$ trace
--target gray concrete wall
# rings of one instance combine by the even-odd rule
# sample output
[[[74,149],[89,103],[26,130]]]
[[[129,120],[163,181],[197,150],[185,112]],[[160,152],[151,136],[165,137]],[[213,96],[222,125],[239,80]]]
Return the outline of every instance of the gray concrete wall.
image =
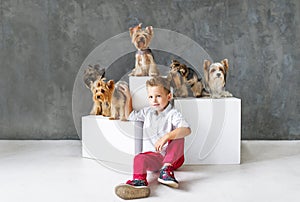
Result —
[[[0,139],[78,139],[74,125],[72,114],[72,93],[74,81],[80,67],[84,60],[94,48],[106,40],[120,33],[127,31],[129,27],[141,21],[145,25],[172,30],[184,34],[199,43],[209,54],[214,60],[218,61],[224,58],[228,58],[230,63],[230,70],[227,87],[235,96],[242,98],[242,139],[300,139],[299,113],[300,87],[299,83],[300,47],[300,0],[262,0],[258,1],[234,0],[223,1],[219,0],[193,1],[187,0],[165,1],[137,0],[131,1],[67,0],[69,1],[45,0],[0,0],[0,116]],[[128,59],[125,64],[132,68],[133,59]]]

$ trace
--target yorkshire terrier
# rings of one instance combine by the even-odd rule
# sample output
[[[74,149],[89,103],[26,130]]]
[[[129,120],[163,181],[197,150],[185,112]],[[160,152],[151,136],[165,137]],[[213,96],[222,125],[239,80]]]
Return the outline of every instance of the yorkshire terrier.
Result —
[[[188,67],[184,64],[182,64],[176,60],[172,60],[172,62],[170,66],[170,71],[168,77],[171,82],[171,86],[173,87],[174,91],[174,96],[177,97],[186,97],[190,94],[191,94],[195,97],[201,97],[203,88],[203,85],[201,81],[201,77],[200,79],[197,74],[193,69]]]
[[[91,90],[93,94],[93,100],[94,102],[93,107],[90,113],[92,115],[102,115],[106,117],[109,117],[111,114],[111,105],[112,97],[115,85],[113,80],[109,80],[108,82],[105,82],[105,78],[101,78],[103,79],[96,80],[91,87]]]
[[[129,76],[156,76],[160,75],[158,70],[151,51],[149,48],[149,45],[153,36],[153,27],[151,26],[146,27],[143,31],[142,27],[142,23],[140,23],[140,24],[134,27],[129,28],[129,31],[132,42],[137,49],[137,51],[135,55],[135,66],[131,73],[130,72]]]
[[[105,74],[105,68],[100,68],[100,66],[101,65],[97,64],[93,66],[91,65],[89,65],[84,71],[83,79],[85,84],[87,88],[91,89],[91,85],[97,80],[104,78]]]
[[[128,88],[128,83],[124,81],[120,81],[116,83],[115,86],[111,102],[111,113],[110,120],[114,120],[119,119],[122,121],[126,121],[125,113],[129,111],[128,106],[127,108],[126,101],[127,103],[126,97],[123,92],[124,88]]]
[[[86,86],[90,89],[93,94],[93,105],[92,109],[90,113],[92,115],[97,115],[110,116],[110,111],[111,99],[114,87],[114,82],[111,80],[106,83],[104,78],[105,72],[105,68],[99,68],[101,67],[97,64],[93,66],[89,65],[87,69],[85,69],[83,79]]]
[[[212,63],[208,60],[204,60],[203,69],[204,67],[205,85],[205,91],[206,91],[205,95],[214,98],[228,97],[232,97],[231,93],[225,90],[226,78],[228,71],[229,66],[228,63],[228,59],[225,59],[220,62]]]
[[[187,97],[188,95],[188,90],[183,78],[179,71],[180,67],[181,64],[177,61],[176,60],[172,60],[172,62],[170,66],[170,70],[168,74],[167,78],[170,83],[170,85],[173,89],[174,98],[175,97]]]

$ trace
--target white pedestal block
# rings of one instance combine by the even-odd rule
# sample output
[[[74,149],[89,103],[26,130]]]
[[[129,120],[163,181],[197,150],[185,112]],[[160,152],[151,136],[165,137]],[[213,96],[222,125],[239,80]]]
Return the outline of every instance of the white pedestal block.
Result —
[[[82,156],[103,161],[114,162],[124,164],[132,165],[134,155],[141,151],[142,139],[142,122],[127,122],[116,120],[109,120],[107,117],[90,115],[82,117]]]
[[[175,107],[180,111],[191,126],[192,133],[186,137],[185,146],[185,164],[240,164],[241,122],[241,100],[236,98],[213,99],[199,98],[182,98],[180,99],[176,99],[174,103]]]
[[[237,98],[211,99],[202,98],[176,98],[173,105],[181,112],[190,125],[193,133],[186,137],[185,146],[185,164],[240,164],[241,121],[241,100]],[[135,154],[141,151],[142,145],[142,123],[138,122],[131,122],[113,121],[101,116],[86,116],[82,118],[82,156],[99,160],[123,164],[132,165],[132,161]],[[133,107],[136,111],[144,107],[148,106],[146,83],[151,77],[129,77],[129,84],[132,97]]]
[[[185,164],[240,164],[241,120],[241,100],[236,98],[215,99],[195,98],[183,98],[181,99],[176,99],[174,103],[175,107],[180,111],[191,126],[192,133],[185,138]],[[82,153],[83,157],[97,159],[103,161],[119,163],[121,164],[132,165],[134,154],[141,152],[142,144],[142,122],[124,122],[116,120],[108,120],[108,118],[100,116],[89,116],[82,117]]]
[[[129,77],[129,82],[130,90],[132,98],[132,105],[134,110],[139,110],[149,105],[147,97],[146,81],[152,78],[153,77],[131,77],[133,76]]]

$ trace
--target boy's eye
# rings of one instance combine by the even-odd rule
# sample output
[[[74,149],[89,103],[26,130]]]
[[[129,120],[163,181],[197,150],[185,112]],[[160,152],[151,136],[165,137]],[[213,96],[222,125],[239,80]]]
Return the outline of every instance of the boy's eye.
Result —
[[[153,96],[149,96],[150,99],[154,97]]]

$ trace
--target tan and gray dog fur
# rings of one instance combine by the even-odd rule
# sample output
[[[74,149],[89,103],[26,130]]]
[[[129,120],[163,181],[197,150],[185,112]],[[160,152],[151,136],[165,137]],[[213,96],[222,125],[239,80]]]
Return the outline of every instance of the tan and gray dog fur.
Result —
[[[129,110],[126,103],[127,101],[126,97],[123,92],[124,89],[121,88],[128,88],[128,83],[124,81],[118,81],[115,86],[111,102],[111,113],[110,120],[114,120],[119,119],[122,121],[126,121],[127,120],[125,114],[128,113]]]
[[[103,79],[96,80],[93,84],[91,88],[91,90],[93,94],[93,100],[94,102],[93,107],[90,113],[92,115],[102,115],[106,117],[110,117],[111,113],[111,105],[112,97],[115,85],[113,80],[109,80],[108,82],[105,82],[105,78],[101,78]]]
[[[204,67],[205,84],[206,96],[213,98],[232,97],[231,93],[225,90],[226,79],[228,72],[229,67],[228,63],[228,59],[225,59],[220,62],[211,63],[209,60],[204,60],[203,69]]]
[[[86,87],[90,89],[93,95],[93,105],[92,109],[90,113],[92,115],[97,115],[110,116],[110,108],[112,95],[114,87],[114,81],[111,80],[106,83],[104,77],[105,73],[105,69],[100,67],[98,64],[94,65],[94,66],[90,65],[85,69],[83,79],[86,86]]]
[[[153,27],[151,26],[146,27],[143,31],[142,27],[142,23],[132,28],[129,28],[130,37],[132,42],[137,49],[137,51],[135,55],[135,66],[131,73],[130,72],[129,76],[158,76],[159,74],[159,70],[158,72],[157,66],[154,60],[153,55],[150,49],[149,50],[149,45],[153,36],[154,32],[153,31]]]
[[[191,92],[193,97],[201,97],[203,88],[203,83],[202,85],[201,79],[193,69],[188,67],[184,64],[182,64],[178,61],[176,60],[172,60],[172,62],[170,66],[170,71],[168,77],[174,90],[174,96],[177,97],[186,97],[190,94],[188,93]]]

